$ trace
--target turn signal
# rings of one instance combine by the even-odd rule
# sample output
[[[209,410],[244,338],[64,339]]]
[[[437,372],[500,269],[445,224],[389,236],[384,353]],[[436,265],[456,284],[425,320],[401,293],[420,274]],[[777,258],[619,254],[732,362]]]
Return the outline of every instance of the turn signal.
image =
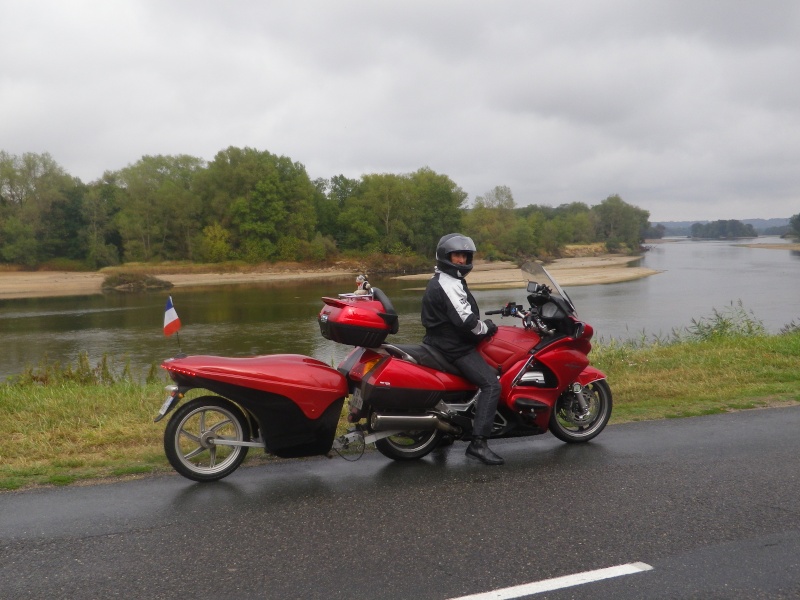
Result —
[[[368,373],[382,360],[382,356],[376,355],[376,356],[358,364],[354,367],[350,373],[351,377],[356,380],[362,380],[365,376]]]

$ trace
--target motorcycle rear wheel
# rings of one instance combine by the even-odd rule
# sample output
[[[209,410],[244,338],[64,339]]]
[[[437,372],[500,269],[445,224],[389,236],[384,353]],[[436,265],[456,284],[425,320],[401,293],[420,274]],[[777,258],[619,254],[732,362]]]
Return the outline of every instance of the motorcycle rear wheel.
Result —
[[[403,432],[396,435],[380,439],[375,442],[376,448],[385,456],[391,459],[399,461],[415,460],[424,457],[437,447],[442,435],[441,430],[419,430]]]
[[[189,479],[201,482],[215,481],[225,477],[237,469],[247,455],[248,446],[226,446],[213,444],[214,439],[224,439],[234,441],[247,441],[250,437],[249,423],[242,412],[234,403],[217,396],[204,396],[186,403],[178,408],[167,424],[164,435],[164,449],[171,466],[179,473]]]
[[[549,424],[550,431],[559,439],[568,443],[580,443],[589,441],[598,435],[605,427],[611,415],[612,409],[612,394],[608,383],[604,380],[598,380],[584,387],[583,393],[588,403],[588,410],[584,415],[575,396],[571,393],[562,394],[557,400],[550,417]]]

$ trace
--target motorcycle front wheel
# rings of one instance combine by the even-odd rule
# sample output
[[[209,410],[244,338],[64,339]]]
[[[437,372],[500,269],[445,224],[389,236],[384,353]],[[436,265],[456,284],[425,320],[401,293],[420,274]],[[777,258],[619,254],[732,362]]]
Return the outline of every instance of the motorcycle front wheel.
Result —
[[[420,459],[430,453],[438,444],[442,436],[442,431],[434,429],[435,430],[421,430],[402,432],[376,441],[375,446],[383,455],[391,459],[400,461]]]
[[[205,396],[193,400],[179,407],[169,421],[164,434],[164,447],[166,455],[171,465],[177,472],[191,480],[202,482],[215,481],[225,477],[237,469],[247,455],[248,447],[240,446],[216,445],[214,440],[247,441],[250,436],[248,421],[239,408],[231,402],[223,398],[215,396]]]
[[[598,435],[607,424],[612,412],[612,396],[610,388],[605,380],[599,380],[589,384],[583,388],[582,394],[586,403],[585,410],[574,393],[564,393],[557,400],[550,417],[549,424],[550,431],[559,439],[568,443],[579,443],[589,441]]]

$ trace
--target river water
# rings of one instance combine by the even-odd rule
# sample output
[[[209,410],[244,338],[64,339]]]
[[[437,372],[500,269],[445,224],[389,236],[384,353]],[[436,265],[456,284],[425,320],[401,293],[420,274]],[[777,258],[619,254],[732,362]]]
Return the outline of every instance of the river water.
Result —
[[[164,338],[162,327],[166,294],[102,295],[0,301],[0,378],[19,373],[27,366],[37,366],[46,355],[50,362],[73,363],[81,352],[87,352],[94,365],[104,354],[120,365],[128,361],[135,373],[142,373],[151,364],[176,354],[179,346],[185,353],[242,356],[280,352],[310,355],[334,365],[351,349],[323,339],[315,319],[322,305],[319,298],[353,290],[354,282],[350,278],[296,283],[271,283],[174,289],[171,293],[183,326],[178,337]],[[713,312],[740,303],[774,333],[792,321],[800,324],[800,253],[781,249],[747,248],[728,242],[680,240],[657,244],[638,263],[661,273],[627,283],[568,287],[581,318],[594,326],[599,340],[626,339],[663,335],[690,325],[692,319],[711,317]],[[385,279],[371,281],[388,294],[400,316],[400,332],[390,340],[400,343],[417,343],[424,334],[419,319],[421,294],[420,283]],[[525,292],[510,290],[475,291],[475,295],[483,311],[498,308],[509,301],[524,303]],[[759,238],[758,243],[781,243],[777,238]]]

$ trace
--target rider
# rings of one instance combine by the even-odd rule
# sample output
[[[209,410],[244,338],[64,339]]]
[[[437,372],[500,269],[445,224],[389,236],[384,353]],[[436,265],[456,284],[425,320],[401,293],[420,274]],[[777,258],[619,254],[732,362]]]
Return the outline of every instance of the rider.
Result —
[[[422,303],[421,319],[426,332],[423,342],[436,348],[471,382],[480,388],[473,424],[472,440],[466,451],[467,456],[474,457],[488,465],[501,465],[505,461],[489,448],[486,441],[491,431],[501,389],[496,370],[490,366],[476,350],[476,346],[481,340],[494,334],[498,328],[491,320],[481,321],[479,308],[464,279],[472,269],[472,261],[476,248],[472,239],[459,233],[453,233],[441,237],[436,250],[436,270],[426,289]]]

